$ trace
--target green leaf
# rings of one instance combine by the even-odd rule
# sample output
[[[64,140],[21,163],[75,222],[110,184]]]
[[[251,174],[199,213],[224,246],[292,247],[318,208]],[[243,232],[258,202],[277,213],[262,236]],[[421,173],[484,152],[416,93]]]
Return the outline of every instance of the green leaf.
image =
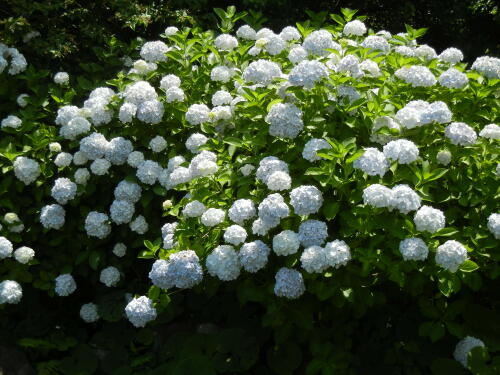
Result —
[[[330,18],[342,26],[344,26],[345,22],[343,18],[340,15],[336,14],[330,14]]]
[[[464,272],[472,272],[478,269],[479,267],[475,262],[469,259],[462,263],[462,264],[459,269]]]
[[[339,211],[341,205],[337,202],[333,202],[329,201],[331,202],[326,202],[323,207],[323,212],[325,216],[328,220],[332,220],[336,216]]]
[[[223,140],[223,142],[236,147],[241,147],[244,145],[242,141],[242,140],[239,139],[234,137],[225,137]]]
[[[89,258],[89,263],[90,267],[94,270],[98,270],[97,269],[101,260],[101,254],[99,251],[95,251],[95,250],[91,252]]]

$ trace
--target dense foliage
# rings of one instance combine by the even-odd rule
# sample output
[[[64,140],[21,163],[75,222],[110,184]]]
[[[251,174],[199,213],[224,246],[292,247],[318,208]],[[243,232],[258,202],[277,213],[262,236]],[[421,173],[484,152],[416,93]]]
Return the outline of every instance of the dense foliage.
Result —
[[[1,344],[24,351],[26,358],[2,365],[15,371],[26,360],[41,374],[167,374],[270,373],[342,374],[373,373],[422,374],[463,373],[496,374],[500,367],[499,259],[500,217],[499,111],[500,59],[483,55],[467,66],[461,51],[453,47],[439,52],[417,41],[426,31],[409,27],[398,35],[370,29],[348,8],[330,16],[331,23],[303,22],[275,34],[252,18],[257,32],[242,21],[246,14],[216,9],[220,31],[168,27],[156,41],[128,46],[111,37],[95,63],[84,66],[97,75],[120,65],[120,71],[104,84],[79,76],[32,66],[12,45],[0,45],[1,181],[0,292]]]

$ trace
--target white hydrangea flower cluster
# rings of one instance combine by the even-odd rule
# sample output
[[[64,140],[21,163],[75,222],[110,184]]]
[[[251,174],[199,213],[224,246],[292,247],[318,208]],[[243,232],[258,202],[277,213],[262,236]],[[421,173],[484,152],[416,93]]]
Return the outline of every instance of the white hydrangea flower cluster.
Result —
[[[477,347],[485,347],[484,342],[477,338],[471,336],[467,336],[458,342],[454,351],[453,356],[455,360],[461,363],[463,367],[467,368],[468,359],[468,355],[471,350]]]
[[[28,64],[23,54],[20,53],[15,47],[10,47],[0,42],[0,75],[9,64],[9,58],[10,60],[10,66],[8,70],[8,75],[16,75],[26,70]]]
[[[493,57],[487,56],[481,56],[476,59],[473,64],[471,68],[477,71],[482,74],[486,77],[492,79],[500,79],[500,58]]]
[[[399,246],[399,250],[402,256],[405,261],[411,260],[418,261],[422,261],[426,259],[428,255],[428,247],[422,239],[413,237],[411,238],[407,238],[400,242]]]
[[[85,229],[88,236],[92,237],[96,237],[100,239],[106,238],[111,232],[111,227],[109,223],[109,218],[107,214],[101,213],[95,211],[91,211],[87,216],[85,220]]]
[[[487,226],[490,232],[493,234],[496,239],[500,239],[500,214],[494,213],[488,217],[487,224]]]
[[[174,239],[176,228],[177,230],[178,222],[174,222],[172,223],[167,223],[162,226],[161,231],[163,242],[163,247],[168,250],[169,250],[176,246],[175,237]]]
[[[373,184],[364,189],[363,194],[363,199],[364,203],[378,208],[389,208],[390,210],[395,209],[404,214],[417,210],[421,205],[421,200],[417,193],[408,186],[403,184],[395,186],[391,189],[379,184]]]
[[[442,51],[440,55],[438,57],[439,60],[453,64],[455,64],[463,60],[464,56],[461,50],[458,49],[453,47],[451,47]]]
[[[33,183],[39,176],[41,172],[39,164],[35,160],[22,156],[20,156],[15,159],[14,164],[14,173],[16,177],[26,185]]]
[[[67,296],[71,294],[76,290],[77,286],[75,281],[71,274],[62,274],[55,278],[55,293],[59,296]]]
[[[437,264],[453,273],[457,271],[460,266],[467,258],[467,250],[460,242],[453,240],[448,240],[443,244],[438,247],[436,253],[435,260]]]
[[[436,78],[431,71],[427,67],[419,65],[414,65],[409,68],[400,68],[395,74],[396,76],[412,86],[413,87],[428,87],[432,86],[437,82]]]
[[[148,62],[153,62],[153,63],[162,61],[166,61],[167,59],[166,53],[170,50],[164,42],[160,41],[153,41],[151,42],[147,42],[141,47],[140,54],[142,58]]]
[[[329,75],[327,67],[323,63],[314,60],[310,61],[308,60],[304,60],[294,67],[289,74],[288,79],[289,83],[295,86],[301,86],[307,89],[311,89],[317,82]]]
[[[59,72],[55,74],[53,79],[55,84],[61,85],[65,85],[69,83],[69,74],[66,72]]]
[[[468,125],[462,122],[453,122],[445,128],[445,135],[453,144],[463,146],[469,146],[474,144],[477,139],[477,135],[475,131]]]
[[[43,226],[48,229],[55,229],[57,230],[62,228],[65,222],[65,211],[63,207],[57,204],[50,204],[52,205],[47,205],[42,208],[40,216],[40,221]]]
[[[202,224],[206,226],[211,227],[215,226],[221,223],[225,220],[225,216],[226,214],[224,210],[215,208],[208,208],[201,216],[201,220]]]
[[[433,122],[442,123],[447,123],[451,121],[452,113],[444,102],[438,101],[430,103],[422,100],[415,100],[408,103],[396,113],[395,119],[405,128],[410,129],[428,124]]]
[[[351,258],[350,249],[348,245],[343,240],[335,240],[328,243],[323,247],[316,245],[309,246],[305,249],[300,258],[302,267],[309,273],[321,273],[330,267],[338,268],[341,266],[346,265]]]
[[[100,317],[98,313],[97,307],[98,306],[93,303],[86,303],[81,306],[80,311],[80,316],[85,322],[90,323],[96,322]]]
[[[19,263],[23,264],[27,264],[33,259],[35,255],[35,251],[31,248],[30,247],[22,246],[14,251],[14,257]]]
[[[450,68],[441,74],[438,79],[440,85],[447,88],[454,89],[461,89],[467,85],[469,81],[467,75],[460,71],[455,68]]]
[[[0,259],[2,259],[10,257],[13,251],[13,245],[11,241],[6,238],[2,236],[0,238]]]
[[[275,282],[274,292],[276,296],[280,297],[284,297],[290,299],[296,299],[300,297],[305,291],[305,287],[304,282],[302,275],[299,271],[284,267],[279,269],[275,277],[276,283]]]
[[[305,145],[302,153],[302,157],[310,162],[314,162],[323,159],[317,155],[317,151],[327,149],[331,149],[331,145],[327,141],[323,139],[311,138]]]
[[[2,128],[9,128],[16,129],[22,126],[22,120],[18,117],[14,115],[10,115],[8,116],[2,120],[1,125]]]
[[[5,280],[0,283],[0,305],[5,304],[15,304],[19,303],[22,297],[22,289],[21,285],[17,282],[12,280]]]
[[[290,230],[285,230],[274,236],[273,241],[273,250],[276,254],[280,256],[284,256],[294,254],[297,252],[300,246],[300,242],[298,234]]]
[[[278,64],[268,60],[261,59],[256,61],[252,62],[247,66],[243,72],[242,77],[245,81],[250,82],[257,84],[261,84],[266,85],[270,84],[274,79],[282,76],[282,72]]]
[[[483,137],[484,138],[491,139],[500,140],[500,126],[499,126],[495,124],[488,124],[480,131],[479,136]]]
[[[153,301],[145,296],[140,296],[142,297],[135,298],[130,301],[125,308],[125,312],[127,317],[132,324],[136,327],[143,327],[149,322],[157,318],[157,312],[153,305]]]
[[[246,241],[247,235],[246,229],[238,225],[232,225],[225,229],[224,236],[223,236],[225,241],[230,244],[234,245],[236,246]]]
[[[270,250],[268,246],[260,240],[258,240],[242,245],[239,252],[239,258],[241,266],[248,272],[254,273],[265,267],[267,263]]]
[[[317,213],[321,207],[323,203],[323,196],[320,190],[313,186],[309,185],[303,185],[292,190],[290,194],[290,203],[294,209],[295,214],[300,215],[307,215]]]
[[[175,286],[182,289],[187,288],[191,288],[200,283],[203,277],[203,272],[197,254],[192,250],[186,250],[171,254],[167,260],[162,259],[155,261],[149,274],[149,278],[152,280],[153,284],[163,289],[169,289]]]
[[[366,148],[362,156],[353,161],[353,166],[357,169],[361,169],[365,173],[371,176],[379,175],[382,178],[389,168],[389,163],[384,154],[375,148]]]
[[[127,248],[125,244],[121,243],[116,243],[112,251],[114,255],[120,258],[124,256],[125,256]]]
[[[206,266],[210,275],[218,277],[220,280],[227,281],[235,280],[239,276],[241,267],[241,266],[239,257],[232,245],[219,245],[206,257]]]
[[[119,270],[115,267],[114,266],[110,266],[103,269],[100,274],[100,282],[104,284],[108,287],[113,287],[117,285],[120,279],[120,274]]]
[[[398,161],[399,164],[409,164],[417,160],[419,153],[417,146],[411,141],[404,139],[400,139],[388,142],[383,148],[383,152],[387,159],[395,161]]]
[[[301,110],[293,104],[289,103],[275,103],[270,109],[265,119],[266,122],[270,124],[269,133],[271,136],[283,138],[296,138],[298,134],[302,131],[304,125],[303,123]]]
[[[303,247],[317,246],[321,246],[325,242],[328,235],[328,231],[326,223],[318,220],[306,220],[300,224],[298,233],[299,239]]]
[[[52,188],[51,193],[52,197],[60,204],[63,205],[74,198],[76,194],[77,189],[77,185],[68,178],[58,178],[55,182]]]
[[[234,202],[228,211],[228,213],[230,220],[238,224],[242,225],[246,221],[256,216],[256,211],[255,206],[252,200],[248,199],[239,199]]]
[[[441,210],[430,207],[431,206],[424,205],[417,211],[414,217],[414,221],[417,230],[421,232],[426,231],[432,233],[434,233],[441,229],[445,227],[445,218],[444,214]]]

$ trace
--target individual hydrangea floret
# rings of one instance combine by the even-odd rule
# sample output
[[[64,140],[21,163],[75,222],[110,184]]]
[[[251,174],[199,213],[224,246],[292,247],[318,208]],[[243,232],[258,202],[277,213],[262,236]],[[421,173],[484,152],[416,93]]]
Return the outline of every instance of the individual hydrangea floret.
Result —
[[[112,287],[116,286],[120,279],[120,273],[119,271],[116,267],[110,266],[101,271],[100,276],[100,282],[104,284],[108,287]]]
[[[121,243],[116,243],[112,251],[114,255],[120,258],[124,256],[125,256],[127,248],[125,244]]]
[[[276,296],[280,297],[284,297],[290,299],[296,299],[302,295],[305,291],[305,287],[302,275],[299,271],[284,267],[279,269],[275,277],[276,282],[274,288],[274,292]]]
[[[55,293],[59,296],[67,296],[71,294],[76,290],[77,286],[75,281],[71,274],[62,274],[55,278]]]
[[[41,172],[39,164],[35,160],[22,156],[20,156],[15,159],[14,164],[14,173],[16,177],[26,185],[33,183],[39,176]]]
[[[384,154],[375,148],[366,148],[362,156],[356,159],[353,163],[354,168],[360,169],[365,173],[371,176],[379,175],[382,178],[389,168],[389,163]]]
[[[77,189],[77,185],[68,178],[58,178],[55,182],[51,190],[51,195],[59,204],[63,205],[74,198],[76,194]]]
[[[294,67],[289,74],[288,79],[289,83],[295,86],[302,86],[307,89],[313,88],[315,84],[325,77],[328,77],[328,70],[326,66],[322,63],[318,61],[312,60],[314,61],[304,60]]]
[[[409,140],[403,139],[399,139],[397,140],[391,141],[383,147],[383,152],[387,159],[395,161],[398,161],[399,164],[409,164],[417,160],[419,155],[419,151],[415,144]]]
[[[315,220],[307,220],[302,223],[299,227],[299,231],[298,233],[300,242],[304,247],[317,246],[321,246],[325,241],[328,235],[328,231],[326,223],[321,221]]]
[[[260,59],[251,63],[247,66],[243,72],[242,77],[245,81],[254,83],[259,84],[267,85],[271,83],[273,79],[281,77],[282,73],[279,65],[271,61],[267,60]]]
[[[232,245],[219,245],[206,257],[206,266],[210,275],[218,277],[220,280],[227,281],[235,280],[239,275],[241,266],[238,254],[237,254]]]
[[[22,297],[22,289],[21,285],[17,282],[12,280],[5,280],[0,283],[0,305],[7,303],[10,304],[15,304],[19,303]]]
[[[490,232],[493,234],[496,239],[500,239],[500,214],[494,213],[488,217],[487,224],[487,226]]]
[[[453,273],[457,271],[461,264],[467,260],[467,250],[460,242],[453,240],[448,240],[443,244],[438,247],[436,253],[435,260],[437,264]]]
[[[460,89],[464,87],[468,84],[468,78],[466,74],[454,68],[450,68],[445,71],[439,76],[438,80],[440,85],[444,87],[455,89]]]
[[[313,245],[306,248],[300,257],[301,265],[304,270],[309,273],[320,273],[325,271],[329,266],[326,255],[325,249],[320,246]]]
[[[18,262],[22,264],[26,264],[30,262],[34,257],[35,255],[35,251],[31,248],[24,246],[22,246],[14,251],[14,257]]]
[[[290,203],[294,209],[294,213],[298,215],[307,215],[317,213],[321,207],[323,203],[323,197],[321,191],[315,187],[310,185],[304,185],[293,189],[290,193]]]
[[[238,225],[232,225],[225,229],[224,236],[223,236],[225,241],[230,244],[235,245],[235,246],[245,242],[246,238],[247,238],[247,234],[246,230],[242,227]]]
[[[40,216],[40,221],[43,226],[47,229],[55,229],[57,230],[62,228],[65,222],[65,211],[63,207],[57,204],[50,204],[52,205],[47,205],[42,208]]]
[[[499,126],[495,124],[488,124],[480,131],[479,136],[483,137],[484,138],[491,139],[500,140],[500,126]]]
[[[344,25],[343,34],[348,36],[352,35],[356,36],[360,36],[365,34],[367,30],[365,24],[359,20],[356,20],[348,22]]]
[[[340,45],[333,41],[332,35],[329,31],[322,29],[311,32],[306,38],[305,37],[302,47],[312,55],[325,56],[331,53],[326,49],[334,49],[339,50],[341,49]]]
[[[453,144],[463,146],[469,146],[474,144],[477,139],[477,135],[475,131],[468,125],[462,122],[453,122],[445,128],[445,135]]]
[[[2,259],[7,258],[11,256],[13,251],[13,246],[11,242],[6,238],[2,236],[0,238],[0,259]]]
[[[91,163],[90,168],[91,172],[95,175],[102,176],[107,174],[111,165],[111,164],[108,160],[101,158],[95,160]]]
[[[73,157],[70,153],[62,152],[60,152],[56,157],[54,160],[54,164],[58,167],[60,168],[69,166],[71,164]]]
[[[125,312],[128,319],[134,326],[138,328],[143,327],[149,322],[156,319],[157,315],[157,311],[153,306],[153,301],[145,296],[140,296],[142,297],[135,298],[130,301],[125,308]]]
[[[99,315],[97,310],[97,306],[93,303],[86,303],[88,304],[83,304],[80,309],[80,316],[85,322],[90,323],[96,322],[99,318]]]
[[[327,265],[338,269],[341,266],[345,266],[351,259],[351,255],[349,246],[344,241],[340,240],[336,240],[327,243],[324,248]]]
[[[270,109],[265,119],[266,122],[270,124],[269,133],[271,136],[283,138],[296,138],[298,134],[302,131],[304,125],[303,123],[301,110],[293,104],[289,103],[275,103]]]
[[[379,208],[386,208],[391,206],[393,197],[393,191],[385,186],[378,184],[372,184],[363,190],[363,201],[365,205],[367,204]]]
[[[215,226],[223,222],[225,218],[225,211],[221,209],[211,208],[209,208],[202,214],[201,219],[201,223],[206,226],[211,227]]]
[[[140,234],[144,234],[148,231],[149,227],[149,226],[144,216],[140,215],[139,215],[132,221],[129,224],[130,229],[134,232]]]
[[[426,259],[428,255],[428,247],[422,239],[413,237],[411,238],[407,238],[400,242],[399,246],[399,250],[402,256],[405,261],[411,260],[418,261],[422,261]]]
[[[246,243],[240,248],[239,255],[240,262],[243,268],[248,272],[254,273],[265,267],[267,263],[270,250],[268,246],[260,240],[253,241],[255,242]]]
[[[476,59],[473,64],[471,68],[477,71],[482,74],[488,78],[493,79],[500,79],[500,58],[493,57],[487,56],[481,56]]]
[[[441,229],[445,227],[445,217],[442,211],[438,209],[433,208],[429,206],[424,205],[417,211],[414,217],[414,221],[417,230],[422,232],[425,231],[432,233],[434,233]]]
[[[102,239],[108,236],[111,232],[111,227],[108,223],[109,219],[108,215],[94,211],[91,211],[87,216],[85,222],[85,229],[88,236],[95,237]]]
[[[252,200],[248,199],[240,199],[235,201],[229,209],[228,213],[230,220],[238,224],[242,225],[246,221],[256,216],[256,211],[255,206]]]
[[[297,252],[300,246],[300,242],[298,234],[290,230],[285,230],[274,236],[273,241],[273,249],[276,254],[280,256],[284,256],[293,254]]]

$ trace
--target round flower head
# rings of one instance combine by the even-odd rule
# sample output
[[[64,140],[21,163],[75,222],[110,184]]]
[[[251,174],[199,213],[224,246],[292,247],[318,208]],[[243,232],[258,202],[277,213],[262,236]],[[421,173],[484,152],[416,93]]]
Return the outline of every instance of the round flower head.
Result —
[[[86,164],[88,161],[88,159],[85,154],[80,151],[78,151],[73,154],[73,164],[78,166]]]
[[[367,36],[361,44],[362,47],[374,50],[382,51],[386,53],[390,51],[390,46],[386,39],[381,36],[373,35],[369,35],[371,36]]]
[[[153,301],[145,296],[140,296],[142,297],[135,298],[130,301],[125,308],[125,312],[128,319],[136,328],[143,327],[149,322],[156,319],[157,315],[156,309],[153,306]]]
[[[392,190],[382,185],[378,184],[372,184],[363,190],[363,198],[364,204],[370,205],[379,208],[383,208],[390,207],[392,203],[393,195]]]
[[[450,151],[446,150],[441,150],[437,153],[436,158],[437,162],[442,165],[448,165],[451,161],[452,155]]]
[[[254,203],[249,199],[239,199],[234,202],[228,212],[230,220],[236,223],[241,225],[247,220],[251,219],[256,215],[256,211]]]
[[[135,104],[126,102],[120,107],[118,119],[123,123],[130,123],[136,115],[137,110],[137,106]]]
[[[281,171],[275,171],[267,178],[266,183],[267,186],[269,190],[276,191],[288,190],[291,186],[291,178],[288,173]]]
[[[244,25],[240,27],[239,27],[237,31],[236,32],[237,37],[248,40],[255,40],[256,38],[256,33],[254,29],[248,25]]]
[[[131,141],[122,137],[115,137],[109,142],[106,148],[105,153],[105,158],[111,163],[115,165],[122,165],[126,163],[130,154],[133,152],[133,146]]]
[[[132,231],[137,233],[140,234],[144,234],[148,231],[149,227],[144,216],[140,215],[134,219],[134,220],[129,223],[129,227]]]
[[[142,152],[136,151],[132,151],[127,158],[127,163],[131,166],[135,168],[136,168],[141,164],[144,162],[144,156]]]
[[[307,215],[317,213],[321,207],[323,203],[323,198],[322,194],[320,190],[313,186],[308,185],[304,185],[299,187],[292,190],[290,194],[290,204],[293,206],[295,214],[300,215]]]
[[[118,224],[125,224],[131,221],[135,211],[134,205],[126,200],[114,200],[110,208],[110,214],[112,221]]]
[[[386,157],[390,160],[397,160],[399,164],[409,164],[415,161],[418,157],[419,153],[418,149],[414,143],[405,139],[399,139],[397,140],[391,141],[383,147],[383,152]]]
[[[15,159],[14,164],[14,173],[16,177],[26,185],[33,183],[37,179],[40,174],[40,166],[36,161],[23,156],[20,156]]]
[[[416,48],[415,48],[414,52],[415,56],[421,57],[427,60],[430,60],[437,57],[437,54],[435,50],[431,47],[427,45],[421,45]]]
[[[173,26],[170,26],[165,29],[165,34],[166,36],[170,36],[174,35],[179,31],[177,27]]]
[[[83,304],[80,309],[80,316],[85,322],[90,323],[96,322],[99,318],[99,315],[97,309],[97,305],[96,305],[92,303],[86,303],[88,304]]]
[[[13,115],[9,115],[9,116],[3,119],[1,123],[1,127],[3,128],[7,128],[9,127],[15,129],[19,128],[22,124],[22,120],[18,117]]]
[[[269,133],[272,136],[283,138],[296,138],[303,128],[302,113],[300,109],[293,104],[289,103],[275,103],[270,109],[265,119],[266,122],[270,124]]]
[[[367,29],[364,23],[358,20],[348,22],[344,25],[343,34],[348,36],[352,35],[356,36],[360,36],[366,33]]]
[[[240,275],[240,261],[238,255],[232,246],[228,245],[219,245],[206,257],[206,266],[210,275],[218,277],[220,280],[227,281],[235,280]]]
[[[203,277],[203,272],[198,257],[194,251],[190,250],[186,250],[171,254],[168,260],[158,260],[154,263],[151,271],[148,275],[154,284],[163,289],[168,289],[173,287],[182,288],[191,288],[200,283]]]
[[[143,122],[150,124],[156,124],[160,123],[164,113],[164,109],[163,105],[160,101],[156,100],[151,100],[142,103],[138,105],[137,114],[137,119]]]
[[[198,133],[194,133],[187,139],[185,144],[187,149],[193,153],[198,153],[199,151],[199,147],[204,145],[208,140],[208,138],[202,134]]]
[[[453,122],[445,128],[445,135],[452,143],[456,145],[467,146],[473,145],[477,139],[477,135],[475,131],[471,127],[464,123],[460,122]]]
[[[459,341],[457,344],[453,354],[454,358],[459,362],[466,368],[467,368],[468,359],[468,355],[471,350],[477,347],[485,347],[484,342],[479,339],[470,336],[466,336],[466,337]]]
[[[240,262],[242,266],[245,270],[249,272],[254,273],[265,267],[267,263],[270,250],[268,246],[260,240],[253,241],[255,242],[246,243],[240,248],[239,255]]]
[[[53,82],[59,85],[65,85],[69,83],[69,74],[66,72],[59,72],[57,73],[56,73],[53,80],[55,81]]]
[[[334,42],[332,35],[329,31],[322,29],[311,32],[306,38],[305,37],[302,47],[308,52],[313,55],[324,56],[328,55],[330,52],[326,49],[332,49],[341,50],[340,45]]]
[[[57,115],[55,121],[56,124],[61,126],[68,125],[70,121],[71,120],[76,117],[80,115],[80,110],[78,107],[74,106],[64,106],[60,108],[59,108],[57,112]]]
[[[399,246],[399,250],[402,256],[405,261],[412,260],[418,261],[422,261],[426,259],[428,255],[428,247],[422,239],[412,237],[414,238],[407,238],[400,242]]]
[[[68,178],[58,178],[55,182],[53,186],[51,191],[51,195],[58,203],[63,205],[74,198],[76,194],[77,189],[77,185]]]
[[[11,304],[15,304],[19,303],[22,297],[22,287],[18,282],[10,280],[5,280],[0,283],[0,305],[6,303]]]
[[[450,68],[443,72],[440,76],[438,80],[441,86],[453,89],[460,89],[468,84],[468,79],[467,75],[454,68]]]
[[[151,185],[155,184],[158,178],[162,171],[161,166],[156,162],[150,160],[146,160],[139,165],[137,169],[136,175],[139,180],[144,184]]]
[[[307,220],[302,223],[299,227],[299,231],[298,233],[300,242],[304,247],[317,246],[321,246],[325,241],[328,235],[326,223],[321,221],[315,220]]]
[[[238,225],[232,225],[225,229],[224,236],[223,236],[225,241],[230,244],[235,245],[235,246],[245,242],[246,238],[247,238],[247,234],[246,230],[242,227]]]
[[[254,83],[259,84],[267,85],[271,83],[273,79],[281,77],[282,73],[279,65],[273,62],[266,60],[261,59],[253,62],[248,65],[243,72],[242,77],[245,81]]]
[[[182,212],[183,215],[187,217],[200,217],[206,210],[206,208],[204,204],[196,200],[195,201],[189,202],[184,208]]]
[[[210,110],[206,105],[202,104],[194,104],[189,107],[187,112],[186,113],[185,118],[188,123],[192,125],[198,125],[202,123],[210,121],[209,120],[209,114]]]
[[[108,215],[94,211],[91,211],[87,216],[85,222],[85,229],[88,236],[92,237],[96,237],[102,239],[108,236],[111,232],[111,227],[108,222],[109,218]]]
[[[60,274],[55,280],[55,293],[60,296],[67,296],[73,293],[76,289],[77,288],[76,283],[72,275],[68,274]]]
[[[0,259],[4,259],[5,258],[10,257],[13,251],[13,246],[11,242],[6,238],[2,236],[0,238]]]
[[[166,96],[166,102],[169,103],[176,102],[174,101],[182,102],[185,100],[185,96],[184,91],[180,88],[176,87],[172,87],[168,89],[167,89],[165,94]]]
[[[318,82],[323,78],[328,77],[328,70],[324,64],[318,61],[314,61],[304,60],[294,67],[289,74],[288,80],[291,85],[296,86],[302,86],[307,89],[311,89]]]
[[[280,194],[276,193],[268,195],[259,205],[258,208],[259,212],[258,215],[269,227],[273,227],[279,224],[280,219],[287,217],[289,214],[289,208]]]
[[[297,252],[300,246],[300,242],[298,234],[290,230],[286,230],[274,236],[273,241],[273,249],[276,254],[282,256],[293,254]]]
[[[149,146],[153,152],[158,153],[164,151],[167,146],[167,142],[164,138],[160,136],[157,136],[150,140]]]
[[[291,48],[288,55],[288,59],[293,63],[296,64],[308,58],[308,51],[304,49],[304,48],[300,46],[296,46],[296,47]]]
[[[432,73],[427,67],[418,65],[416,66],[412,66],[407,70],[402,78],[405,82],[409,84],[413,87],[429,87],[434,85],[437,81],[435,77]]]
[[[480,131],[479,136],[483,137],[484,138],[491,139],[500,140],[500,126],[499,126],[495,124],[488,124]]]
[[[14,251],[14,257],[19,263],[26,264],[30,262],[34,257],[36,252],[32,249],[28,247],[24,246],[21,247]]]
[[[161,41],[153,41],[151,42],[147,42],[141,47],[140,54],[143,59],[149,62],[153,62],[166,61],[167,59],[166,53],[170,50],[165,43]]]
[[[277,171],[280,171],[288,173],[288,165],[284,162],[273,156],[265,157],[259,162],[259,166],[256,172],[256,179],[264,183],[267,183],[267,179],[269,178],[271,174]]]
[[[60,144],[61,143],[55,142],[51,142],[49,145],[49,150],[50,152],[54,152],[58,153],[61,152],[62,148]]]
[[[282,267],[277,273],[275,277],[276,283],[275,282],[274,292],[276,296],[280,297],[284,297],[290,299],[295,299],[301,296],[305,292],[305,287],[302,275],[299,271],[288,268]]]
[[[107,174],[110,167],[111,167],[111,163],[107,160],[102,158],[100,158],[93,161],[90,166],[90,169],[93,174],[96,175],[102,176]]]
[[[324,248],[327,264],[332,267],[337,268],[341,266],[345,266],[351,258],[350,248],[344,241],[340,240],[334,240],[334,241],[327,243]]]
[[[23,108],[27,106],[28,104],[29,95],[27,94],[21,94],[17,97],[16,101],[19,106]]]
[[[487,226],[489,230],[494,236],[496,239],[500,239],[500,214],[494,213],[488,217]]]
[[[417,193],[411,189],[408,185],[402,184],[401,185],[397,185],[391,189],[392,193],[391,196],[390,207],[395,208],[400,212],[404,214],[417,210],[421,205],[421,200]]]
[[[136,183],[123,180],[115,187],[114,193],[115,199],[120,200],[124,200],[129,202],[134,203],[138,202],[141,197],[142,188]]]
[[[379,175],[382,178],[389,168],[389,164],[384,154],[375,148],[367,148],[362,156],[356,159],[353,163],[354,168],[360,169],[365,173],[371,176]]]
[[[66,167],[70,165],[72,161],[73,157],[70,153],[62,152],[60,152],[56,157],[54,160],[54,164],[58,167],[63,168],[61,167]]]
[[[462,52],[459,49],[451,47],[446,49],[438,56],[439,60],[453,64],[457,63],[463,60],[464,57]]]
[[[460,266],[467,258],[467,250],[460,242],[453,240],[448,240],[443,244],[438,247],[436,253],[435,260],[437,264],[453,273],[457,271]]]
[[[243,176],[248,176],[255,170],[255,166],[254,166],[251,164],[246,164],[242,167],[240,168],[240,172],[241,172]]]
[[[485,77],[493,79],[500,79],[500,58],[493,57],[487,56],[483,56],[477,58],[474,62],[471,68],[477,71],[485,76]]]
[[[112,287],[116,286],[120,279],[120,273],[118,269],[112,266],[111,266],[102,270],[100,274],[100,282],[104,284],[108,287]]]
[[[138,106],[142,103],[149,101],[156,100],[158,96],[154,88],[148,82],[144,81],[139,81],[134,83],[127,86],[124,93],[124,98],[127,103],[131,103]]]
[[[317,155],[317,151],[327,149],[331,149],[331,146],[326,140],[313,138],[308,141],[305,145],[302,153],[302,157],[307,160],[311,162],[317,161],[323,158]]]
[[[235,73],[233,69],[229,67],[225,66],[217,66],[212,69],[211,74],[211,80],[217,82],[221,82],[225,83],[229,81],[233,76]]]
[[[59,132],[60,136],[66,139],[71,140],[75,140],[81,135],[88,133],[91,129],[91,124],[85,117],[76,116],[70,120],[68,124],[61,127]]]
[[[65,211],[63,207],[57,204],[50,204],[52,205],[47,205],[42,208],[40,216],[40,221],[43,226],[47,229],[61,229],[65,222]]]
[[[433,233],[445,227],[445,217],[442,211],[433,208],[429,206],[424,205],[417,211],[414,217],[414,222],[418,231],[425,231]]]
[[[279,35],[283,40],[288,41],[298,40],[302,37],[301,36],[300,32],[294,27],[290,26],[285,26],[282,30]]]
[[[225,218],[225,211],[220,209],[213,208],[209,208],[202,214],[201,219],[202,224],[206,226],[211,227],[215,226],[223,222]]]
[[[80,142],[80,150],[89,160],[93,160],[101,158],[105,155],[106,151],[109,146],[109,143],[103,135],[99,133],[95,132],[90,135],[84,138]]]
[[[214,41],[214,43],[216,47],[219,51],[230,51],[237,47],[238,46],[238,42],[236,38],[228,34],[220,34]]]
[[[312,245],[306,248],[302,254],[300,258],[301,264],[304,269],[309,273],[320,273],[325,271],[329,266],[326,255],[325,249],[319,246]]]
[[[122,257],[126,254],[126,248],[125,244],[121,243],[116,243],[112,251],[114,255],[121,258]]]

